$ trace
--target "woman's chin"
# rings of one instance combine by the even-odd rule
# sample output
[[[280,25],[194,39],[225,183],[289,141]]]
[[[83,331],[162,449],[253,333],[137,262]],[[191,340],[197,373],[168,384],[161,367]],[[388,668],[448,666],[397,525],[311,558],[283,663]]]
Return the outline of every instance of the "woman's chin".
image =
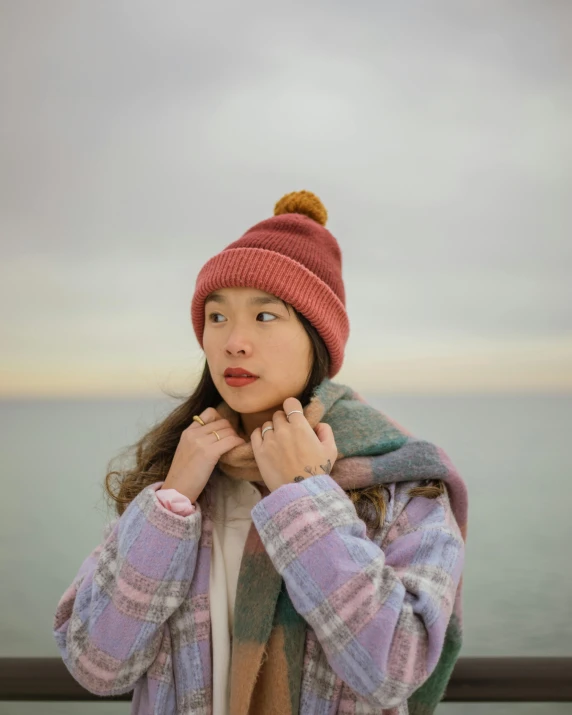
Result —
[[[265,406],[267,401],[263,399],[259,395],[247,394],[248,387],[233,388],[225,385],[218,387],[218,391],[225,402],[235,411],[241,413],[254,413],[263,411],[270,408]]]

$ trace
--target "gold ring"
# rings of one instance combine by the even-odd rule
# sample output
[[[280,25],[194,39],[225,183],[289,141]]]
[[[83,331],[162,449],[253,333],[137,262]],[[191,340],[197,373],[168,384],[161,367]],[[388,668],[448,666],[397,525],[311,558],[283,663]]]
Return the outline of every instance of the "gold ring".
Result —
[[[192,419],[196,422],[203,426],[205,426],[206,423],[204,422],[200,416],[196,415],[194,415]]]
[[[217,439],[218,442],[221,439],[219,435],[216,431],[213,430],[211,433],[214,433],[216,435]]]

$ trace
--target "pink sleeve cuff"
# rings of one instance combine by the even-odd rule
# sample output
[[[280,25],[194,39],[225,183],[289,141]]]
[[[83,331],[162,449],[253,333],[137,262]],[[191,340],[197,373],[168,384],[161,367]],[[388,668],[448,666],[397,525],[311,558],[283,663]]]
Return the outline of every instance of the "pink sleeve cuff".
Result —
[[[188,497],[185,496],[175,489],[171,488],[169,489],[159,489],[155,492],[157,497],[163,506],[172,512],[183,516],[187,516],[195,513],[196,509]]]

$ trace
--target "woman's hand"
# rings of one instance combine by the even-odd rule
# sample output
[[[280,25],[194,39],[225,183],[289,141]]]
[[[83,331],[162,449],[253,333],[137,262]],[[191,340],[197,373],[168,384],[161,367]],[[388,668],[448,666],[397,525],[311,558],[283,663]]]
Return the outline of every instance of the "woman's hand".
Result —
[[[217,462],[224,453],[245,442],[236,432],[228,420],[222,418],[214,407],[209,407],[199,415],[205,424],[201,425],[193,420],[182,433],[167,476],[161,489],[174,488],[190,499],[193,504],[204,489]],[[215,431],[219,434],[220,439],[216,438]]]
[[[285,484],[292,483],[314,475],[330,473],[338,455],[333,433],[331,427],[324,423],[319,423],[313,430],[304,415],[296,412],[287,419],[286,415],[293,410],[303,410],[300,401],[293,397],[288,397],[283,404],[284,409],[274,413],[272,421],[265,422],[261,428],[257,428],[250,437],[254,455],[262,477],[271,492]],[[266,431],[262,438],[262,429],[271,425],[274,429]]]

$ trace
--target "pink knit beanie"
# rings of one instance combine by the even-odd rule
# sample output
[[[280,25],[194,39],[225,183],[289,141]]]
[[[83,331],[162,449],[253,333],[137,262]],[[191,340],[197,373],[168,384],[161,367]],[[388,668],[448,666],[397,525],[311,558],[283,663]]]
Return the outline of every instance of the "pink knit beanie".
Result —
[[[275,204],[273,217],[261,221],[207,262],[199,272],[191,305],[191,318],[198,342],[203,347],[204,305],[206,297],[216,289],[228,287],[248,287],[263,290],[284,300],[306,317],[323,339],[331,359],[329,378],[338,373],[343,363],[344,350],[349,334],[349,322],[345,307],[345,292],[342,277],[342,260],[340,248],[334,236],[325,228],[328,213],[319,198],[307,190],[287,194]]]

